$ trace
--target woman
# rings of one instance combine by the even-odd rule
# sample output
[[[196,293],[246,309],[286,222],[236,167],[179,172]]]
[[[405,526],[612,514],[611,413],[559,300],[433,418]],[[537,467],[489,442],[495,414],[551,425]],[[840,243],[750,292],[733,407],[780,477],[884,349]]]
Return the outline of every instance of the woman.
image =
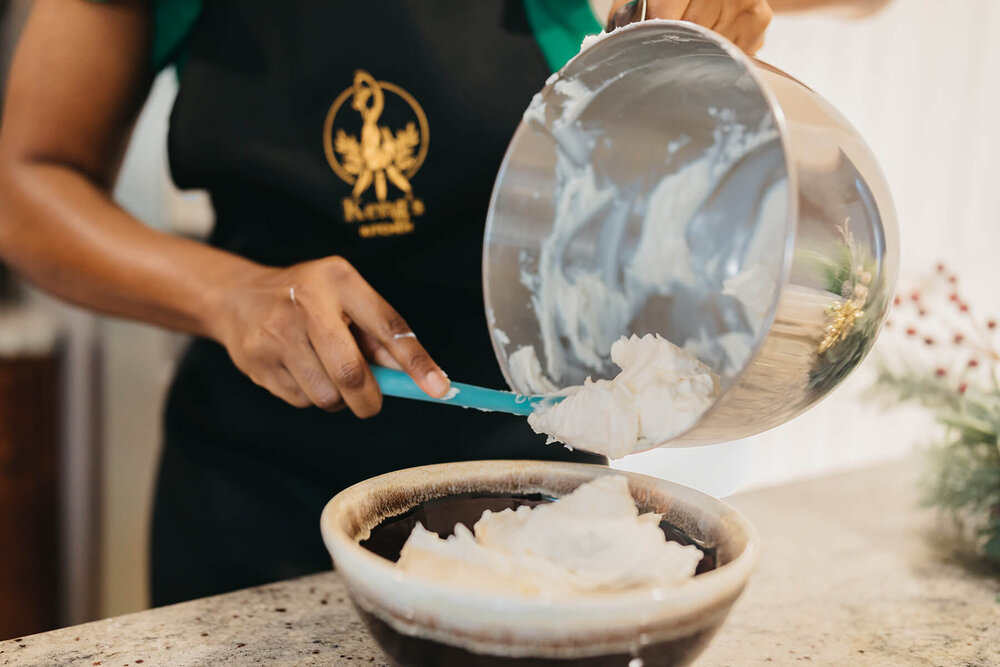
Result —
[[[464,381],[487,386],[503,385],[483,321],[479,260],[484,218],[494,176],[511,133],[533,93],[596,24],[584,1],[356,3],[255,0],[232,2],[38,0],[15,58],[0,134],[0,254],[44,289],[85,307],[194,334],[168,396],[153,528],[153,602],[159,605],[325,569],[330,565],[316,526],[324,502],[347,485],[394,468],[462,459],[526,457],[594,461],[593,457],[546,445],[518,418],[409,401],[383,401],[367,362],[402,368],[432,397],[449,391],[445,367]],[[171,118],[169,153],[176,184],[209,190],[217,217],[208,244],[168,236],[145,227],[113,204],[110,193],[133,122],[157,69],[177,58],[181,85]],[[647,15],[690,19],[715,28],[750,51],[759,46],[771,12],[763,0],[650,1]],[[618,19],[635,10],[617,2]]]

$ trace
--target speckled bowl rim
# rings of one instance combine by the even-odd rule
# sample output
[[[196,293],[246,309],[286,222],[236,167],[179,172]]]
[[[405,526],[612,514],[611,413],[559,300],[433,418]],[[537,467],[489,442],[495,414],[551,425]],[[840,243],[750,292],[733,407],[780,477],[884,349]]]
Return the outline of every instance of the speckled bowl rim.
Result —
[[[720,623],[746,583],[758,560],[759,538],[751,523],[726,504],[698,491],[649,476],[586,464],[534,461],[477,461],[439,464],[395,471],[360,482],[339,493],[326,505],[321,517],[321,533],[336,567],[356,604],[403,634],[430,639],[476,652],[494,655],[557,657],[596,655],[631,651],[644,644],[681,638]],[[683,528],[694,525],[693,534],[715,534],[720,554],[737,544],[738,553],[730,554],[726,563],[676,588],[650,588],[620,593],[558,600],[484,594],[449,588],[414,578],[396,569],[394,564],[359,545],[375,526],[430,499],[469,492],[540,493],[558,497],[600,475],[625,475],[635,500],[665,509],[665,519]],[[665,508],[655,500],[669,500]]]

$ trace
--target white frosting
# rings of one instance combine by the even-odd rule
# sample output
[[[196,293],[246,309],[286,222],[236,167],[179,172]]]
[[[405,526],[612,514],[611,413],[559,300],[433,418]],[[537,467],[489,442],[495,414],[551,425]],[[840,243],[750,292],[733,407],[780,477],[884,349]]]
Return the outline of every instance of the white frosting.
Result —
[[[557,392],[558,388],[544,375],[534,347],[530,346],[523,346],[508,357],[508,367],[513,377],[515,384],[528,394],[551,394]]]
[[[684,226],[697,210],[701,202],[697,197],[677,196],[681,193],[697,193],[704,190],[704,183],[711,178],[712,162],[707,159],[702,159],[662,178],[650,194],[641,235],[634,254],[625,269],[628,280],[626,287],[634,309],[640,308],[650,294],[667,293],[674,283],[690,284],[694,282],[695,275],[691,265],[690,250],[684,236]]]
[[[575,596],[616,592],[641,587],[679,586],[691,579],[703,554],[695,547],[667,541],[659,526],[660,514],[639,514],[624,475],[607,475],[585,484],[556,502],[494,513],[487,510],[471,532],[463,524],[456,525],[453,535],[444,540],[417,524],[403,548],[397,566],[405,574],[451,587],[492,594],[527,596]]]
[[[606,353],[613,341],[631,329],[651,298],[671,295],[680,287],[692,288],[698,281],[698,272],[712,267],[695,267],[685,237],[686,225],[698,212],[711,185],[750,149],[777,138],[772,124],[752,130],[733,124],[730,110],[710,108],[707,113],[719,119],[715,145],[698,158],[686,160],[683,167],[664,176],[651,190],[641,221],[641,231],[630,252],[626,250],[628,214],[631,204],[613,182],[596,177],[590,154],[598,137],[580,123],[580,115],[598,91],[589,90],[579,79],[557,81],[553,87],[558,113],[545,125],[556,141],[556,185],[553,225],[549,236],[543,240],[534,267],[529,259],[522,264],[521,281],[529,290],[538,321],[546,372],[550,378],[564,378],[568,368],[581,365],[600,375],[609,370]],[[747,254],[743,271],[726,280],[719,293],[735,297],[743,305],[752,338],[759,330],[773,304],[782,255],[780,246],[785,218],[786,187],[781,183],[767,199],[772,205],[762,212],[761,228]],[[593,234],[592,229],[601,229],[595,254],[582,258],[574,249],[574,239]],[[737,372],[748,359],[753,346],[727,346],[729,352],[744,351],[743,357],[725,356],[725,372]],[[525,118],[547,122],[540,96],[534,100]],[[684,136],[665,147],[667,161],[689,142]],[[515,389],[524,392],[528,387],[517,384]]]
[[[611,188],[597,189],[592,166],[587,163],[574,178],[564,178],[551,234],[541,245],[538,263],[538,273],[527,280],[522,279],[532,292],[532,303],[538,318],[547,372],[557,378],[565,364],[564,356],[567,352],[591,367],[601,367],[602,357],[629,322],[632,309],[627,296],[607,283],[599,272],[579,267],[567,268],[563,259],[569,243],[595,216],[614,204],[615,191]],[[561,338],[567,341],[565,348]]]
[[[536,122],[542,125],[545,125],[545,114],[546,106],[543,100],[541,92],[533,94],[532,100],[522,116],[523,122]]]
[[[504,346],[510,344],[510,339],[506,332],[499,328],[495,327],[494,326],[493,331],[494,336],[499,343]]]
[[[707,366],[691,355],[658,335],[648,334],[642,337],[621,338],[611,346],[611,359],[622,371],[612,380],[587,380],[584,385],[565,390],[566,398],[560,402],[541,404],[527,420],[535,432],[549,435],[550,441],[560,441],[571,447],[605,455],[613,459],[660,445],[689,429],[714,402],[719,394],[719,377]]]
[[[606,353],[618,337],[633,331],[663,330],[664,303],[681,293],[735,298],[744,312],[744,325],[737,330],[719,332],[717,323],[692,336],[679,340],[729,380],[745,367],[774,303],[780,275],[788,193],[785,180],[772,186],[758,215],[753,236],[741,259],[740,272],[715,285],[720,267],[705,265],[702,257],[693,257],[687,241],[688,225],[702,209],[713,188],[743,158],[756,148],[778,140],[778,132],[769,116],[757,128],[741,125],[732,109],[708,106],[704,114],[715,121],[712,144],[697,153],[690,136],[680,134],[663,146],[663,158],[671,168],[658,182],[653,181],[646,200],[637,204],[601,166],[595,150],[612,150],[615,137],[601,131],[602,124],[585,113],[599,93],[629,72],[606,78],[596,85],[584,74],[565,76],[566,68],[549,78],[546,89],[534,97],[523,119],[554,139],[556,156],[553,223],[537,254],[521,252],[521,282],[528,288],[539,326],[538,341],[516,340],[516,345],[536,344],[547,379],[560,385],[579,380],[586,372],[604,378],[614,371]],[[620,30],[634,29],[635,24],[585,38],[581,53]],[[523,393],[530,389],[511,368],[514,389]],[[685,37],[667,34],[662,38],[681,42]],[[745,85],[757,85],[747,75]]]

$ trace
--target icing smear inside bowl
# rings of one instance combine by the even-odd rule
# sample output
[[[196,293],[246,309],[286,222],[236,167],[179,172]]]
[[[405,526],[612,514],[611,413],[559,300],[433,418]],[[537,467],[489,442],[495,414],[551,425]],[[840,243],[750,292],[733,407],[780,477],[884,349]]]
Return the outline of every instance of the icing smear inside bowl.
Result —
[[[626,476],[609,474],[586,483],[556,502],[498,512],[486,511],[470,531],[464,524],[456,524],[453,535],[443,539],[418,523],[403,547],[396,567],[411,576],[460,589],[493,594],[540,596],[564,596],[612,593],[643,587],[676,587],[693,578],[703,553],[695,546],[668,541],[660,527],[661,515],[653,513],[640,514],[630,492]]]

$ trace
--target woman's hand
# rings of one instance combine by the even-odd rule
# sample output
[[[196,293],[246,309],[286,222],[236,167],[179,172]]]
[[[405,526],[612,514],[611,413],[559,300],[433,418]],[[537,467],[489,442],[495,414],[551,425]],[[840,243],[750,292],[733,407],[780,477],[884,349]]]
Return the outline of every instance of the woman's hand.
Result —
[[[338,256],[279,269],[252,265],[219,290],[217,315],[211,319],[210,334],[225,346],[236,366],[256,383],[295,407],[317,406],[331,412],[347,406],[360,418],[372,417],[381,409],[382,396],[366,360],[406,371],[428,395],[441,398],[449,389],[448,379],[417,340],[402,317],[363,279],[349,262]]]
[[[332,411],[346,405],[361,418],[374,415],[381,408],[381,394],[366,359],[407,371],[424,391],[438,398],[449,390],[449,382],[400,317],[344,259],[334,257],[281,269],[265,267],[207,245],[165,234],[144,225],[115,205],[109,196],[133,123],[152,79],[148,61],[154,16],[147,0],[121,0],[107,3],[36,0],[9,77],[0,136],[0,256],[46,290],[82,306],[214,339],[225,346],[236,365],[254,381],[294,406],[316,405]]]
[[[765,32],[772,17],[771,7],[766,0],[647,0],[646,18],[655,18],[690,21],[714,30],[731,41],[751,55],[757,52],[763,45]],[[609,18],[609,28],[620,26],[639,19],[638,13],[641,9],[642,0],[615,0]]]

